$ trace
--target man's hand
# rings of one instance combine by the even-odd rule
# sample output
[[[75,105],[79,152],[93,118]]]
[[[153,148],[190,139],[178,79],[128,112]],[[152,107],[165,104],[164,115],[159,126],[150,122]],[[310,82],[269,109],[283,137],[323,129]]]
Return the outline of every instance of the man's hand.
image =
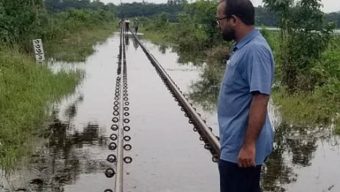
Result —
[[[243,145],[239,153],[238,158],[238,163],[239,167],[243,168],[254,167],[256,166],[255,158],[256,154],[256,149],[255,144],[256,143],[252,144]]]

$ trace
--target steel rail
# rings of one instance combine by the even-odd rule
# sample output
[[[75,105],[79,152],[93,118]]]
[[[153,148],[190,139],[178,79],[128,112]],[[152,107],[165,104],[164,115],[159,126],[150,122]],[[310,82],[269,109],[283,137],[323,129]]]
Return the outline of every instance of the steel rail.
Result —
[[[220,144],[218,138],[212,133],[212,129],[207,126],[205,122],[196,111],[188,101],[182,93],[176,84],[156,59],[144,46],[139,40],[135,34],[131,31],[130,31],[133,36],[138,43],[141,47],[148,58],[168,88],[174,96],[181,106],[187,115],[189,119],[189,123],[191,123],[195,126],[194,131],[196,128],[202,138],[202,140],[206,142],[205,148],[210,150],[213,156],[213,161],[217,161],[219,159],[220,149]]]
[[[123,126],[124,126],[123,119],[123,113],[120,113],[120,116],[118,126],[119,127],[117,137],[118,135],[117,142],[117,166],[116,173],[115,188],[115,192],[123,192],[123,168],[124,164],[123,159],[123,139],[124,135]],[[124,27],[122,27],[120,38],[121,45],[120,46],[120,51],[119,66],[121,67],[124,57],[123,57],[125,49],[124,35],[125,31],[124,32]],[[123,98],[124,97],[120,96],[119,100],[120,105],[119,107],[119,111],[123,112]],[[123,78],[121,78],[119,91],[121,95],[123,92]],[[122,77],[121,73],[119,71],[120,74],[117,74]]]
[[[124,151],[130,151],[132,148],[131,144],[125,143],[131,141],[131,136],[123,134],[131,130],[129,125],[130,121],[129,116],[130,115],[129,110],[128,86],[127,69],[126,61],[125,40],[125,32],[124,27],[121,27],[120,34],[120,38],[118,60],[117,73],[115,91],[114,96],[113,116],[112,120],[113,122],[111,128],[115,133],[110,134],[110,138],[112,141],[109,145],[109,150],[117,152],[114,154],[109,154],[107,157],[107,161],[111,163],[115,163],[116,171],[112,168],[106,169],[105,174],[108,178],[115,176],[114,187],[115,192],[123,192],[124,182],[123,184],[124,174],[124,163],[128,164],[132,162],[132,158],[129,156],[124,156]],[[103,191],[106,192],[113,192],[110,188]]]

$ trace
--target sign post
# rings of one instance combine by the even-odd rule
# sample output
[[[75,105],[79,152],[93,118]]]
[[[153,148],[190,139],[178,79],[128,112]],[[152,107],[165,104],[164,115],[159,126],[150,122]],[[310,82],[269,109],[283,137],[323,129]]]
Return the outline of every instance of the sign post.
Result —
[[[34,48],[36,61],[39,63],[42,63],[45,59],[44,52],[43,48],[42,41],[41,39],[37,39],[33,40],[33,46]]]

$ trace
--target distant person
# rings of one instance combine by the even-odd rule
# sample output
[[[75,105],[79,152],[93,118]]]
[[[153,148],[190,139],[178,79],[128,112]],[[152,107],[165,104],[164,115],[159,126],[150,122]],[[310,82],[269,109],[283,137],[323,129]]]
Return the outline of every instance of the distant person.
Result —
[[[138,31],[138,25],[135,25],[135,32],[137,35]]]
[[[138,20],[136,17],[134,21],[134,27],[136,35],[138,32]]]
[[[221,0],[218,5],[217,10],[217,23],[224,40],[229,41],[235,40],[230,57],[226,64],[226,69],[220,91],[218,105],[218,117],[220,137],[221,151],[219,163],[220,181],[220,192],[261,192],[260,183],[261,167],[272,151],[274,134],[267,112],[267,107],[271,91],[274,73],[274,63],[272,51],[267,42],[258,30],[254,29],[254,21],[255,19],[254,8],[250,0]]]
[[[118,25],[119,28],[123,27],[122,26],[123,21],[124,20],[120,19]]]
[[[124,20],[125,26],[125,30],[128,32],[130,29],[130,20],[126,19],[128,20]]]

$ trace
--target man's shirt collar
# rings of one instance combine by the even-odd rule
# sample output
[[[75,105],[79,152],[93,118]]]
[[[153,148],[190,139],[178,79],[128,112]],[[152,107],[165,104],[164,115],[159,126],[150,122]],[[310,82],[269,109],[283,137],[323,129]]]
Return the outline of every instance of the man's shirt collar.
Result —
[[[254,29],[250,32],[237,43],[234,45],[233,50],[234,51],[241,49],[243,47],[249,42],[253,39],[258,35],[259,35],[259,31],[256,29]]]

